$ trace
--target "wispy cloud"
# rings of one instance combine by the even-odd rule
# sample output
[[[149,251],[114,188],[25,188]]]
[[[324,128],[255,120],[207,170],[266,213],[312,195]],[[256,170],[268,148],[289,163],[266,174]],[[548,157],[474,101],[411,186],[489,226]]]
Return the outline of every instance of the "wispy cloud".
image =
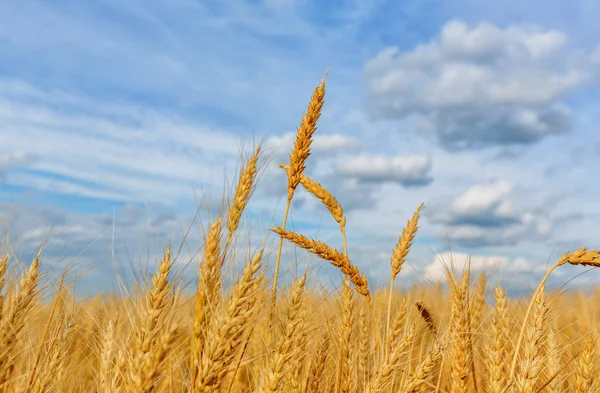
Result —
[[[151,220],[160,238],[180,229],[196,211],[196,201],[204,202],[203,222],[218,211],[239,167],[239,159],[261,140],[268,158],[246,217],[248,227],[256,230],[251,239],[259,245],[265,230],[279,216],[287,182],[277,164],[286,161],[300,120],[313,90],[328,68],[326,102],[306,172],[334,192],[347,213],[351,257],[376,282],[386,282],[390,252],[407,219],[422,201],[426,206],[409,263],[420,273],[440,271],[431,262],[435,255],[448,252],[448,241],[457,254],[475,252],[476,267],[493,258],[510,271],[537,276],[537,263],[559,248],[592,246],[600,217],[597,197],[599,101],[600,5],[585,1],[541,3],[514,0],[484,7],[468,0],[350,1],[333,4],[309,0],[203,1],[179,0],[171,3],[103,0],[81,3],[63,0],[51,3],[7,2],[0,4],[0,198],[4,227],[11,227],[11,235],[31,248],[43,238],[44,228],[53,225],[64,241],[59,255],[76,255],[82,248],[101,260],[112,247],[113,213],[118,250],[137,250]],[[290,225],[309,235],[339,244],[337,228],[317,202],[300,189]],[[419,274],[407,274],[406,280],[423,279]],[[100,268],[95,274],[106,276],[111,270]]]

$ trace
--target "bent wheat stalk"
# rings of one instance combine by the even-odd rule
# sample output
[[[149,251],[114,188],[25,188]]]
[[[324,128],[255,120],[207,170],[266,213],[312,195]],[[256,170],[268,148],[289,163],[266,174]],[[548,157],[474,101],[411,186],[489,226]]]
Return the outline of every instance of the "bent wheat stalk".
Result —
[[[286,239],[298,246],[318,256],[323,259],[328,261],[334,266],[340,268],[341,272],[348,277],[360,294],[370,299],[370,293],[366,277],[350,261],[348,257],[340,253],[323,242],[316,240],[312,240],[294,232],[288,231],[280,227],[276,226],[272,231],[280,235],[282,239]]]
[[[590,251],[586,248],[580,248],[572,253],[568,251],[562,256],[552,268],[548,270],[533,294],[524,318],[518,339],[516,343],[513,357],[509,374],[509,381],[513,379],[516,368],[520,347],[525,333],[526,323],[538,296],[538,294],[545,286],[545,284],[551,273],[559,267],[566,264],[595,267],[600,267],[600,250],[594,250]]]

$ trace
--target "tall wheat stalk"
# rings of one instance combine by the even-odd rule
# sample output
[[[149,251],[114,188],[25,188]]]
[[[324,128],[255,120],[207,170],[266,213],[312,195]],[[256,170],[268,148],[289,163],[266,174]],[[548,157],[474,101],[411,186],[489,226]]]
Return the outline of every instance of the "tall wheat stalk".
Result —
[[[307,112],[303,115],[301,123],[298,129],[294,147],[290,156],[289,170],[287,171],[288,179],[288,192],[285,211],[283,219],[282,228],[286,228],[287,221],[292,200],[296,189],[300,183],[302,174],[306,167],[306,162],[310,154],[310,148],[313,140],[313,136],[317,128],[317,122],[321,115],[321,111],[324,103],[325,89],[325,76],[319,85],[315,90],[308,106]],[[277,289],[283,243],[283,239],[280,237],[277,253],[271,300],[270,314],[269,319],[269,327],[272,327],[276,303]]]

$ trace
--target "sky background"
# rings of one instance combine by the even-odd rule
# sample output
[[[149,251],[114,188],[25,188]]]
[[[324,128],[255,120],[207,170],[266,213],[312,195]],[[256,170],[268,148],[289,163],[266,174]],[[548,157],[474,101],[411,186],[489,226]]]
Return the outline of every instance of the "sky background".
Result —
[[[69,263],[86,273],[77,283],[77,294],[88,295],[117,288],[116,273],[140,258],[153,264],[170,237],[177,246],[191,224],[191,233],[178,260],[187,278],[194,275],[207,219],[214,218],[238,172],[241,158],[247,158],[259,141],[269,158],[261,173],[260,184],[249,205],[239,243],[240,258],[263,243],[276,244],[266,229],[281,222],[287,182],[277,164],[287,162],[297,127],[313,91],[328,69],[326,100],[306,172],[336,194],[348,217],[349,256],[376,286],[388,284],[390,254],[406,222],[420,203],[425,203],[419,232],[397,285],[438,281],[451,257],[460,268],[470,253],[473,272],[486,271],[512,291],[526,291],[563,252],[582,247],[599,248],[600,216],[600,2],[588,0],[478,2],[473,0],[343,1],[275,0],[227,1],[59,1],[0,2],[0,223],[4,236],[24,258],[49,236],[45,262],[53,274]],[[306,193],[298,192],[289,227],[341,248],[336,222]],[[283,282],[294,274],[294,264],[310,260],[320,282],[340,282],[336,271],[302,252],[286,247]],[[561,285],[585,270],[567,267],[555,274],[551,286]],[[569,283],[569,288],[591,286],[600,276],[593,271]],[[194,222],[198,203],[201,213]]]

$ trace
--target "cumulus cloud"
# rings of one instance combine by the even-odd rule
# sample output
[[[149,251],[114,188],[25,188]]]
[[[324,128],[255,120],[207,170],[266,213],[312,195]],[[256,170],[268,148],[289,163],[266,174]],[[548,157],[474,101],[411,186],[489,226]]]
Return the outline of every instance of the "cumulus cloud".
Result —
[[[338,165],[336,172],[342,175],[350,176],[361,183],[396,183],[406,187],[415,186],[423,186],[431,183],[432,178],[429,174],[431,169],[431,159],[426,156],[397,156],[393,157],[361,155],[344,161]]]
[[[479,247],[495,245],[514,245],[523,240],[541,238],[549,235],[552,229],[551,221],[540,214],[532,211],[515,211],[509,199],[513,187],[508,181],[498,181],[493,184],[472,186],[454,200],[447,211],[433,213],[432,222],[444,225],[445,229],[440,235],[446,237],[446,236],[462,245],[472,247]]]
[[[334,158],[330,164],[325,166],[328,170],[309,174],[313,179],[319,182],[335,195],[342,205],[346,213],[356,210],[372,209],[376,206],[378,199],[377,194],[385,184],[395,184],[405,187],[422,187],[431,183],[433,179],[430,175],[431,167],[431,159],[426,156],[398,156],[392,157],[369,155],[362,155],[354,157],[346,155],[338,159],[330,154],[327,158]],[[285,172],[274,164],[267,168],[262,182],[258,185],[257,192],[258,196],[281,196],[285,192],[287,184]],[[355,139],[331,138],[320,139],[316,137],[314,151],[318,154],[325,151],[334,152],[339,149],[344,149]],[[302,187],[297,196],[302,198],[303,192]],[[313,196],[307,199],[312,200]]]
[[[482,148],[492,146],[529,145],[549,136],[568,132],[571,127],[571,112],[561,101],[589,78],[590,56],[585,65],[574,65],[569,52],[562,47],[567,37],[560,31],[513,26],[502,29],[488,23],[483,23],[470,27],[462,21],[454,20],[444,25],[436,39],[409,52],[402,52],[396,47],[386,49],[365,64],[365,74],[369,92],[369,110],[375,118],[395,119],[415,115],[420,122],[419,131],[433,134],[441,145],[449,150]]]
[[[533,274],[544,272],[546,268],[546,264],[537,263],[529,259],[521,257],[512,257],[500,255],[471,255],[463,253],[449,252],[443,252],[435,255],[430,263],[425,266],[425,273],[428,278],[435,281],[441,280],[445,277],[446,267],[450,268],[450,270],[459,271],[469,262],[472,274],[480,272],[489,273],[494,272],[518,274],[520,273]]]

